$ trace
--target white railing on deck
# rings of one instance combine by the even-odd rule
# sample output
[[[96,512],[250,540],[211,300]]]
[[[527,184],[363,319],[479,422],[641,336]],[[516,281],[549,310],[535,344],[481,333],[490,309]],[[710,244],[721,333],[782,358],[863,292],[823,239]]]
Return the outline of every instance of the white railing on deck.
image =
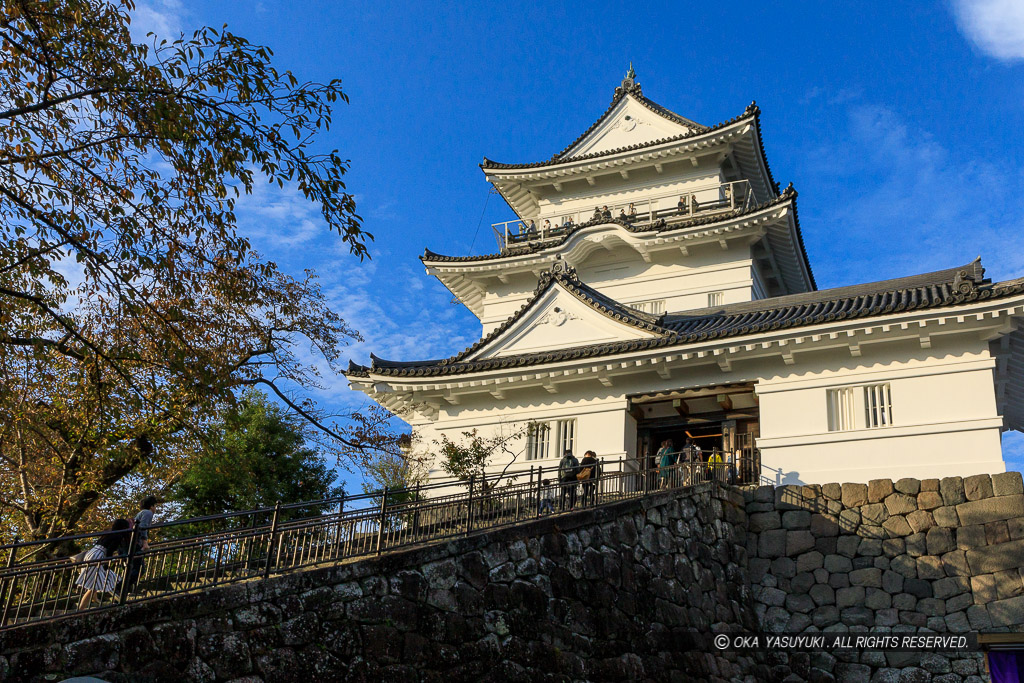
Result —
[[[556,239],[577,225],[603,216],[608,219],[623,218],[631,223],[644,224],[663,219],[670,223],[694,216],[748,209],[754,204],[754,197],[748,179],[687,189],[684,193],[676,192],[646,197],[641,200],[599,205],[593,210],[583,210],[572,212],[557,212],[540,216],[531,220],[517,219],[492,224],[492,229],[502,251],[516,245]]]

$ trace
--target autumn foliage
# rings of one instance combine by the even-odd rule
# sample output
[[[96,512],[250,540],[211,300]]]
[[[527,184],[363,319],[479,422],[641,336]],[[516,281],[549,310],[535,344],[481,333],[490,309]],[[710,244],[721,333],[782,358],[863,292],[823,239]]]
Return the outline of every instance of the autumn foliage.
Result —
[[[333,371],[340,347],[358,335],[330,309],[313,273],[295,279],[255,252],[235,220],[236,201],[258,182],[292,186],[320,209],[325,226],[362,258],[369,240],[342,179],[348,163],[335,152],[316,152],[317,135],[332,125],[332,106],[347,99],[339,82],[307,83],[271,65],[272,51],[228,32],[208,28],[170,42],[134,43],[129,31],[131,2],[2,0],[0,24],[0,517],[24,536],[49,537],[76,529],[105,494],[133,475],[171,481],[185,469],[208,423],[246,387],[263,387],[340,448],[357,449],[362,445],[303,395],[317,385],[320,367]]]

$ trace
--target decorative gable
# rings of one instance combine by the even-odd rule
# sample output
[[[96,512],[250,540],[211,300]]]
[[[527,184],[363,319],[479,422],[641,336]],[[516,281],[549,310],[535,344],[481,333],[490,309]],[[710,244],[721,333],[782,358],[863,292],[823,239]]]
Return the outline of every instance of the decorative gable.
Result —
[[[569,150],[561,156],[564,160],[588,154],[599,153],[634,145],[647,143],[688,133],[695,128],[669,119],[641,103],[634,94],[627,94],[618,101],[611,111],[606,114],[600,122]]]
[[[660,336],[657,332],[642,329],[630,322],[615,318],[585,302],[568,290],[561,282],[556,280],[548,289],[535,299],[526,311],[481,348],[477,349],[469,358],[475,360],[563,349],[598,344],[647,339]]]

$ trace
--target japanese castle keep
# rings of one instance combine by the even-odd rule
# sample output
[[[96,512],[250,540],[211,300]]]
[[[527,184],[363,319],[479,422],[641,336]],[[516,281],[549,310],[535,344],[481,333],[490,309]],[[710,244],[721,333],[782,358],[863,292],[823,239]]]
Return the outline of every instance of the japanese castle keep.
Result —
[[[427,450],[444,434],[457,441],[471,428],[489,436],[533,421],[549,427],[525,438],[517,465],[554,465],[565,448],[595,450],[604,460],[647,458],[666,437],[732,453],[748,474],[778,484],[864,482],[878,478],[928,478],[1002,472],[1001,431],[1023,429],[1024,278],[993,284],[978,260],[937,272],[819,291],[801,239],[796,192],[775,183],[765,152],[757,106],[714,126],[700,125],[645,98],[631,68],[602,116],[566,149],[539,163],[482,163],[486,177],[518,217],[498,226],[499,252],[481,256],[440,255],[427,250],[421,261],[483,323],[480,341],[444,360],[372,360],[370,367],[349,364],[350,385],[405,418],[416,430],[418,447]],[[967,260],[950,254],[951,266]]]

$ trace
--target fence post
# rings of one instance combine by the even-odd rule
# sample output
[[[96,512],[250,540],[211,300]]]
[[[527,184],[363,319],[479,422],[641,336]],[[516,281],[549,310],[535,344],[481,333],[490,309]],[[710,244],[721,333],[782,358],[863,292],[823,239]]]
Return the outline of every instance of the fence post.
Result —
[[[469,488],[467,506],[467,511],[466,534],[470,533],[472,529],[472,519],[473,501],[474,493],[475,475],[471,475],[469,483]]]
[[[269,541],[268,546],[267,561],[264,570],[264,579],[268,578],[270,574],[272,558],[274,558],[277,541],[277,535],[279,523],[280,500],[275,505],[272,521]]]
[[[387,501],[388,489],[385,487],[382,491],[382,497],[378,533],[376,547],[376,554],[380,555],[382,551],[384,529],[386,520]]]
[[[543,479],[542,474],[543,470],[543,466],[538,466],[538,472],[536,488],[536,517],[540,518],[541,510],[542,483]]]
[[[131,529],[127,559],[125,567],[125,574],[121,583],[121,588],[119,596],[119,604],[125,604],[129,591],[130,580],[132,571],[132,567],[137,551],[137,538],[139,530],[137,520],[135,526]]]
[[[0,625],[6,625],[7,621],[7,617],[17,584],[15,578],[5,579],[2,589],[3,593],[7,593],[4,604],[2,616],[0,616]],[[15,565],[16,559],[17,544],[19,543],[19,539],[16,535],[13,540],[13,544],[7,561],[6,568],[9,569]]]
[[[412,527],[412,534],[414,538],[419,535],[420,501],[420,494],[421,484],[417,483],[414,496]]]
[[[344,492],[339,500],[336,540],[335,559],[340,558],[341,554],[342,539],[343,535],[342,526],[342,522],[345,500]]]

